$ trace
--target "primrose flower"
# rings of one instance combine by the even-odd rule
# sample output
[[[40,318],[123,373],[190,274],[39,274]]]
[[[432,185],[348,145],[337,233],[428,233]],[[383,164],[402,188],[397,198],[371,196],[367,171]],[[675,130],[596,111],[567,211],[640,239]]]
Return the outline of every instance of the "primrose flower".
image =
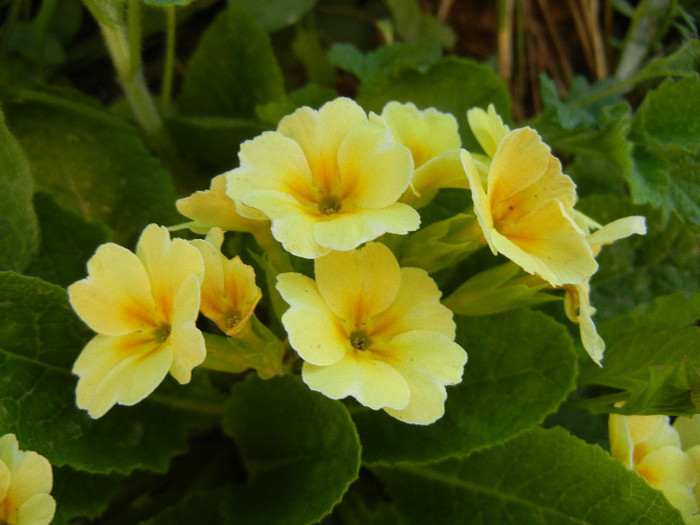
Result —
[[[14,434],[6,434],[0,438],[0,523],[10,525],[48,525],[54,517],[56,502],[50,494],[53,482],[51,465],[44,457],[33,451],[19,451],[17,439]]]
[[[260,288],[256,285],[254,269],[250,266],[243,263],[238,256],[229,259],[220,252],[223,239],[223,231],[215,227],[209,234],[206,240],[198,240],[190,241],[199,251],[203,258],[205,270],[204,279],[201,285],[201,313],[215,322],[223,332],[230,336],[234,336],[238,334],[247,326],[255,308],[262,296]]]
[[[552,155],[549,147],[543,143],[536,131],[530,128],[520,128],[509,132],[500,140],[490,162],[481,165],[481,171],[487,169],[485,190],[479,164],[469,152],[462,150],[462,160],[471,188],[474,209],[486,239],[493,253],[502,253],[529,273],[538,275],[553,286],[582,283],[598,269],[585,233],[575,222],[573,207],[576,200],[575,183],[563,173],[560,162]],[[483,141],[485,150],[492,151],[496,140],[507,128],[489,132],[486,138],[480,133],[480,126],[473,126],[473,132]],[[483,115],[483,109],[469,111],[470,122],[475,120],[474,115]]]
[[[700,521],[694,521],[694,515],[699,511],[694,489],[698,481],[698,472],[692,458],[681,449],[681,441],[678,431],[672,427],[668,416],[625,416],[611,413],[609,420],[610,444],[611,455],[623,462],[626,467],[638,473],[653,487],[661,491],[669,502],[680,511],[686,523],[698,524]]]
[[[213,227],[218,227],[226,231],[255,232],[268,226],[267,222],[245,218],[238,214],[235,204],[226,193],[226,176],[222,174],[213,178],[209,189],[196,192],[189,196],[176,201],[176,207],[181,214],[193,220],[187,225],[194,233],[205,234]]]
[[[596,311],[590,302],[590,284],[588,278],[583,283],[563,285],[566,292],[564,303],[566,316],[573,322],[579,324],[582,343],[584,348],[593,360],[600,366],[605,348],[605,343],[598,333],[592,317]],[[618,219],[604,226],[597,223],[576,210],[575,220],[587,234],[587,240],[594,254],[598,254],[603,246],[635,234],[646,235],[645,217],[633,216]],[[590,233],[591,228],[598,230]]]
[[[412,103],[403,104],[393,101],[385,105],[380,116],[370,113],[370,121],[379,123],[389,128],[398,142],[406,146],[411,152],[415,168],[410,187],[401,198],[402,201],[418,206],[427,203],[438,188],[470,188],[460,160],[461,139],[459,135],[457,122],[453,115],[430,108],[421,111]],[[417,197],[421,198],[415,203]]]
[[[68,290],[71,305],[87,325],[98,333],[85,347],[72,368],[79,377],[76,393],[77,405],[94,418],[102,417],[114,404],[132,405],[144,399],[160,384],[168,372],[181,384],[189,382],[192,369],[203,361],[206,354],[203,336],[195,325],[200,305],[200,281],[205,270],[200,251],[183,239],[171,239],[166,228],[151,224],[145,228],[138,242],[135,254],[114,243],[102,244],[88,263],[88,277],[71,285]]]
[[[334,252],[315,261],[315,281],[301,274],[285,273],[278,276],[277,288],[290,307],[282,318],[291,345],[304,360],[301,377],[309,387],[333,399],[353,396],[362,404],[374,410],[383,409],[392,416],[404,422],[425,425],[434,422],[443,415],[446,396],[445,386],[460,382],[467,357],[466,352],[454,342],[455,325],[451,311],[439,302],[440,292],[434,282],[424,270],[416,268],[401,268],[390,250],[381,243],[369,243],[361,249],[345,252]]]
[[[413,171],[413,163],[409,150],[396,141],[390,131],[381,125],[370,123],[363,109],[350,99],[340,98],[327,103],[318,110],[303,107],[281,120],[276,132],[268,132],[242,144],[239,154],[240,167],[227,173],[227,193],[236,203],[238,212],[245,217],[262,220],[270,219],[272,235],[292,254],[306,258],[315,258],[329,253],[333,250],[350,250],[385,233],[405,234],[418,228],[421,218],[412,207],[397,201],[408,187]]]

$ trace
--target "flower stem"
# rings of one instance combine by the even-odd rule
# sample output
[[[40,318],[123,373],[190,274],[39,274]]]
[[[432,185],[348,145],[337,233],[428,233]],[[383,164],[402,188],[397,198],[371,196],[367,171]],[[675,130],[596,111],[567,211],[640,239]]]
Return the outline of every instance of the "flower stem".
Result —
[[[175,7],[171,6],[165,9],[166,21],[166,31],[165,54],[163,69],[163,79],[161,88],[160,105],[161,114],[167,114],[170,99],[172,92],[172,88],[174,72],[175,52],[175,44],[176,24]]]

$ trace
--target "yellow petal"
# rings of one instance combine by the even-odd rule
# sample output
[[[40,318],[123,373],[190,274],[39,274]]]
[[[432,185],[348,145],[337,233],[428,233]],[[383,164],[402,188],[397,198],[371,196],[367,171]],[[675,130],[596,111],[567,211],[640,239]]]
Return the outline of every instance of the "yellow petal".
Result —
[[[173,358],[172,352],[168,346],[157,343],[151,334],[137,334],[118,337],[96,336],[86,346],[74,365],[73,372],[80,376],[76,390],[76,402],[79,408],[88,410],[89,415],[95,419],[101,417],[115,404],[132,405],[148,396],[160,383],[168,372]]]
[[[172,355],[172,361],[169,368],[171,374],[181,385],[190,381],[192,369],[202,363],[206,356],[206,349],[203,335],[196,327],[195,323],[198,315],[200,300],[199,282],[196,276],[192,275],[183,282],[178,290],[173,303],[173,315],[170,335],[166,344],[170,347],[170,351]]]
[[[469,181],[466,175],[461,159],[461,150],[453,150],[431,159],[419,168],[415,170],[412,181],[412,186],[419,196],[427,192],[442,188],[452,188],[469,189]]]
[[[277,129],[279,133],[294,140],[300,147],[304,154],[312,173],[314,185],[320,189],[327,189],[333,182],[337,175],[337,156],[339,147],[350,130],[357,126],[367,123],[367,117],[363,109],[355,102],[348,98],[338,98],[325,104],[317,111],[307,107],[300,108],[291,115],[284,117],[280,122]]]
[[[668,416],[639,416],[633,415],[626,418],[630,433],[631,438],[636,447],[635,454],[636,459],[641,459],[646,453],[657,448],[668,445],[676,447],[680,447],[680,438],[677,431],[670,424],[670,420]]]
[[[588,240],[591,245],[598,245],[607,244],[630,236],[634,234],[644,235],[647,232],[645,218],[641,216],[629,216],[611,222],[589,235]]]
[[[434,108],[420,110],[412,103],[403,104],[393,101],[386,104],[382,111],[381,117],[394,135],[397,141],[406,146],[410,150],[416,167],[422,166],[425,162],[450,150],[458,150],[461,145],[457,122],[452,114],[439,112]]]
[[[35,495],[39,493],[48,493],[52,490],[53,479],[51,466],[47,459],[35,452],[31,451],[20,452],[19,460],[12,473],[12,478],[10,491],[12,497],[13,503],[19,507]]]
[[[311,279],[303,275],[294,273],[279,274],[276,287],[286,302],[290,304],[290,308],[282,316],[282,322],[288,334],[290,344],[304,360],[318,366],[326,366],[336,362],[344,356],[348,345],[348,335],[343,328],[342,323],[330,310],[320,295],[315,282]]]
[[[288,251],[294,255],[305,258],[316,258],[326,254],[332,250],[321,245],[315,240],[313,232],[314,227],[319,221],[320,214],[311,213],[293,197],[290,195],[274,191],[256,191],[245,196],[244,203],[262,211],[272,220],[271,233],[284,247]]]
[[[365,208],[383,208],[397,201],[408,186],[413,174],[413,163],[410,153],[406,147],[396,142],[389,131],[376,124],[366,124],[350,130],[340,145],[337,155],[337,162],[339,171],[341,198],[344,204]],[[327,190],[330,195],[337,190],[332,186]]]
[[[199,279],[203,278],[204,270],[204,263],[198,250],[183,239],[175,239],[171,241],[167,228],[154,225],[149,225],[142,234],[137,245],[136,253],[143,263],[150,277],[154,297],[157,307],[167,320],[171,320],[172,305],[175,294],[185,280],[194,275]]]
[[[153,326],[158,322],[155,318],[155,305],[151,292],[151,286],[147,272],[138,257],[128,250],[113,243],[108,243],[99,247],[94,255],[88,262],[88,277],[69,286],[68,292],[71,305],[82,319],[96,332],[111,335],[121,335]]]
[[[356,209],[346,213],[340,213],[332,216],[326,220],[317,221],[313,227],[313,237],[319,245],[335,250],[344,251],[351,250],[364,243],[375,239],[385,233],[405,234],[418,228],[420,224],[420,215],[411,207],[405,204],[396,202],[382,209]]]
[[[0,502],[5,501],[7,494],[11,481],[11,474],[10,470],[6,464],[0,460]]]
[[[17,525],[48,525],[52,520],[54,516],[56,508],[56,501],[48,494],[36,494],[22,504],[18,510]]]
[[[626,416],[615,414],[610,414],[608,420],[610,448],[610,454],[615,458],[619,460],[631,471],[634,466],[634,443],[631,436]]]
[[[700,443],[699,445],[695,445],[689,448],[685,449],[685,451],[688,455],[693,460],[695,465],[695,469],[700,477]],[[700,478],[694,488],[694,494],[697,501],[700,506]]]
[[[691,516],[698,508],[693,492],[693,488],[698,480],[698,475],[696,471],[694,461],[678,447],[667,445],[653,450],[635,465],[635,471],[644,477],[651,486],[662,491],[664,495],[673,506],[679,509],[684,518]]]
[[[226,175],[222,174],[213,178],[209,189],[204,191],[198,191],[187,197],[176,201],[176,207],[181,214],[202,225],[204,230],[196,233],[204,233],[212,227],[219,227],[226,231],[236,231],[247,232],[254,231],[261,227],[260,221],[249,219],[242,216],[237,212],[235,203],[226,193]]]
[[[413,268],[401,268],[401,284],[395,299],[392,304],[373,319],[371,326],[371,337],[384,341],[388,341],[400,334],[414,330],[427,330],[440,333],[454,340],[456,329],[452,311],[440,303],[441,293],[433,279],[423,269]]]
[[[447,396],[445,386],[429,377],[411,370],[400,371],[409,386],[410,398],[408,405],[402,411],[386,407],[384,409],[386,413],[403,422],[411,424],[428,425],[438,420],[444,415],[445,409],[444,405]]]
[[[472,108],[467,112],[467,116],[470,127],[474,135],[486,154],[490,157],[493,157],[500,143],[510,131],[508,127],[503,122],[501,118],[496,112],[493,104],[489,104],[487,112],[481,108]]]
[[[564,284],[579,284],[591,276],[598,268],[590,247],[583,233],[566,213],[562,205],[557,201],[551,201],[546,205],[541,207],[501,232],[495,228],[490,233],[492,243],[496,250],[509,258],[529,273],[537,274],[553,286],[560,286]]]
[[[266,132],[254,139],[243,143],[240,149],[240,167],[227,173],[227,193],[238,205],[245,196],[254,191],[263,190],[277,191],[288,194],[303,202],[309,202],[315,199],[312,188],[312,173],[304,153],[295,141],[276,132]],[[241,215],[255,219],[262,218],[258,215],[251,214],[249,209],[239,207],[238,211]]]
[[[410,394],[407,383],[401,374],[388,364],[364,355],[355,356],[359,351],[347,354],[344,358],[329,366],[319,367],[305,362],[302,369],[302,380],[313,390],[318,391],[332,399],[340,399],[348,396],[352,396],[363,405],[375,410],[387,407],[398,409],[404,409],[408,403]]]
[[[378,243],[369,243],[362,248],[351,252],[334,252],[315,261],[315,274],[319,292],[321,296],[335,315],[351,324],[355,330],[374,316],[386,309],[396,298],[401,282],[401,271],[398,263],[391,251],[385,245]]]
[[[493,216],[490,209],[489,200],[485,190],[483,182],[480,175],[479,169],[472,155],[465,150],[461,150],[460,155],[461,161],[469,182],[474,208],[474,212],[476,216],[491,250],[494,254],[498,253],[491,239],[491,233],[494,229]]]

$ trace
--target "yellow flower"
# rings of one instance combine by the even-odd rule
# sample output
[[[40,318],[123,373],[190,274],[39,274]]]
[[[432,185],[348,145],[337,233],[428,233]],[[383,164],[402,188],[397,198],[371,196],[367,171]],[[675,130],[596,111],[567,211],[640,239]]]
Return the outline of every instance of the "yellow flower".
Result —
[[[628,469],[636,471],[653,487],[661,491],[669,502],[680,511],[686,523],[695,523],[692,516],[698,512],[698,504],[693,490],[698,480],[698,473],[693,459],[681,449],[681,442],[678,432],[670,425],[668,416],[625,416],[611,413],[609,420],[610,444],[611,455],[622,461]]]
[[[601,366],[601,362],[605,348],[605,343],[598,333],[592,318],[596,311],[590,302],[590,287],[589,278],[582,283],[563,286],[566,292],[564,305],[567,317],[573,322],[579,324],[581,340],[585,350],[596,363]],[[601,225],[576,210],[575,220],[586,233],[588,242],[594,254],[598,254],[603,246],[635,234],[646,235],[645,217],[640,216],[632,216],[618,219],[604,226]],[[590,233],[591,228],[598,230]]]
[[[461,164],[459,151],[461,143],[456,119],[450,114],[440,112],[433,108],[420,110],[412,103],[402,104],[398,102],[390,102],[385,105],[380,116],[370,113],[370,121],[382,124],[392,131],[396,140],[407,147],[411,152],[415,168],[410,187],[401,198],[402,202],[420,206],[426,204],[439,188],[469,188],[467,179]],[[416,202],[417,196],[422,198]]]
[[[243,263],[238,256],[230,259],[223,255],[220,250],[223,240],[223,232],[218,228],[214,228],[209,234],[206,240],[198,240],[190,241],[199,251],[203,258],[205,270],[204,277],[201,287],[201,313],[215,322],[223,332],[230,336],[234,336],[238,334],[247,326],[255,308],[262,296],[260,288],[256,285],[254,269],[250,266]]]
[[[353,396],[362,404],[374,410],[383,409],[392,416],[404,422],[425,425],[434,422],[443,415],[446,396],[445,386],[460,382],[467,357],[465,351],[454,342],[455,328],[452,312],[439,302],[440,291],[425,271],[417,268],[401,268],[390,250],[381,243],[370,243],[355,251],[332,253],[315,261],[315,281],[301,274],[285,273],[278,276],[277,288],[290,307],[282,318],[291,345],[304,360],[302,378],[309,387],[333,399]]]
[[[575,185],[572,180],[562,172],[562,166],[532,128],[520,128],[509,132],[500,141],[490,162],[480,167],[487,170],[485,190],[478,164],[470,153],[462,150],[462,160],[471,187],[474,210],[493,254],[502,253],[529,273],[538,275],[553,286],[582,283],[596,271],[597,265],[583,230],[575,223],[573,207],[576,199]],[[501,136],[489,128],[488,135],[483,137],[478,126],[474,131],[486,151],[491,151],[496,139]]]
[[[79,376],[76,392],[77,404],[95,418],[102,417],[114,404],[133,405],[148,396],[162,381],[168,372],[181,384],[189,382],[192,369],[205,359],[204,338],[194,324],[199,313],[200,283],[204,270],[202,258],[198,250],[183,239],[171,240],[166,228],[151,224],[145,228],[139,240],[135,254],[111,242],[100,246],[88,263],[88,277],[70,286],[68,290],[71,304],[79,316],[98,334],[85,347],[74,365],[73,372]]]
[[[49,494],[52,488],[53,480],[51,465],[44,457],[33,451],[19,451],[17,439],[14,434],[6,434],[0,438],[0,523],[11,525],[48,525],[53,518],[56,505],[54,499]]]
[[[365,112],[351,99],[340,98],[325,104],[319,111],[304,106],[281,120],[276,132],[268,132],[242,145],[239,153],[240,167],[227,173],[227,193],[235,201],[240,214],[251,219],[272,220],[272,234],[292,254],[307,258],[315,258],[329,253],[333,250],[350,250],[385,233],[403,234],[417,229],[420,223],[419,215],[412,207],[396,201],[408,187],[413,170],[411,155],[407,148],[395,141],[390,131],[377,124],[369,123]]]
[[[238,214],[235,204],[226,193],[226,176],[222,174],[213,178],[211,182],[210,189],[196,192],[189,196],[176,201],[176,207],[181,214],[193,220],[193,222],[185,225],[196,233],[205,234],[213,227],[218,227],[226,231],[255,232],[268,226],[266,222],[245,218]]]

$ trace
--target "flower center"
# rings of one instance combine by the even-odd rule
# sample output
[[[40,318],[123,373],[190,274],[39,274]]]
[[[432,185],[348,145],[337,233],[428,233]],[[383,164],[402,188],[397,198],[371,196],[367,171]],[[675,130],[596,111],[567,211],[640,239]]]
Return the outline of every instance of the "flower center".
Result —
[[[161,344],[165,342],[168,338],[171,332],[171,327],[167,324],[163,324],[158,327],[154,330],[153,335],[157,343]]]
[[[331,195],[327,195],[322,197],[318,203],[318,208],[320,212],[324,215],[332,215],[338,213],[342,207],[342,203],[340,199]]]
[[[363,351],[368,349],[371,344],[371,340],[365,331],[355,331],[350,334],[350,341],[352,346],[356,349]]]
[[[225,317],[221,326],[221,327],[226,334],[234,330],[242,321],[242,317],[240,313],[236,311],[232,311]]]

